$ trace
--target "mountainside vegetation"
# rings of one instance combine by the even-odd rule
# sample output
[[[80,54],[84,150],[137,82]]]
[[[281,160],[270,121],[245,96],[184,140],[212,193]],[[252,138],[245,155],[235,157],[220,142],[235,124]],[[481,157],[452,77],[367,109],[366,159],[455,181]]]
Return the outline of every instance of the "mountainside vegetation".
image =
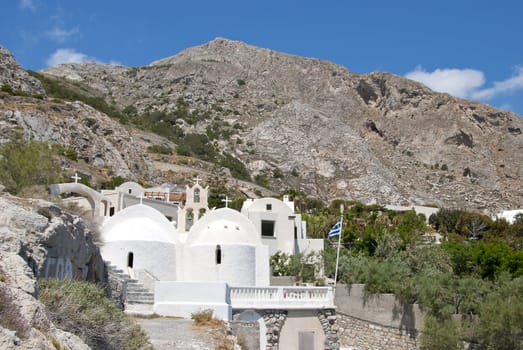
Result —
[[[493,220],[489,217],[461,210],[442,209],[428,219],[432,225],[427,225],[424,215],[417,215],[414,211],[396,212],[377,205],[364,205],[360,203],[335,200],[330,205],[305,216],[309,226],[318,227],[316,237],[322,237],[340,217],[339,205],[343,203],[347,209],[342,214],[344,224],[342,230],[338,277],[338,283],[363,283],[369,295],[377,293],[393,293],[406,303],[419,303],[425,315],[425,325],[420,339],[421,349],[441,349],[443,343],[448,349],[463,349],[463,341],[480,344],[482,349],[523,349],[523,253],[523,215],[519,215],[512,225],[503,219]],[[313,269],[309,267],[315,261],[307,256],[289,257],[278,253],[271,261],[274,273],[296,275],[309,282],[324,283],[314,279]],[[326,239],[324,258],[326,276],[334,279],[337,242],[337,237]],[[436,232],[442,233],[444,240],[440,245],[432,242]]]

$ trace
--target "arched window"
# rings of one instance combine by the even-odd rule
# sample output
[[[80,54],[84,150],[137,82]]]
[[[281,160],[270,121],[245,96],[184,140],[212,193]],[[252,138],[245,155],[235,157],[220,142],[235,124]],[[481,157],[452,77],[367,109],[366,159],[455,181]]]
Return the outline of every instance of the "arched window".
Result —
[[[215,255],[215,261],[217,265],[220,264],[221,264],[222,259],[222,255],[221,246],[219,245],[216,246]]]
[[[200,203],[200,189],[196,188],[194,191],[194,197],[193,195],[194,201],[194,203]]]
[[[133,268],[134,259],[134,255],[133,252],[129,252],[128,254],[127,261],[127,265],[129,268]]]

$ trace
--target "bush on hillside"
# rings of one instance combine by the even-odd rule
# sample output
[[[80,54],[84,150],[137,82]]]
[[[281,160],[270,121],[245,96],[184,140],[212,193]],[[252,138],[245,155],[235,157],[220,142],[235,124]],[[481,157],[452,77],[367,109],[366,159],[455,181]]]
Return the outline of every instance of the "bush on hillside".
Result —
[[[77,335],[93,349],[141,349],[149,347],[148,338],[141,328],[135,324],[109,299],[105,295],[104,290],[91,283],[67,279],[63,280],[40,280],[40,300],[48,309],[50,318],[59,328]]]
[[[45,142],[31,140],[25,141],[21,135],[16,135],[14,139],[4,144],[0,149],[0,181],[6,188],[10,192],[15,194],[19,192],[24,188],[33,185],[48,185],[59,180],[60,168],[56,161],[57,152],[55,147]]]

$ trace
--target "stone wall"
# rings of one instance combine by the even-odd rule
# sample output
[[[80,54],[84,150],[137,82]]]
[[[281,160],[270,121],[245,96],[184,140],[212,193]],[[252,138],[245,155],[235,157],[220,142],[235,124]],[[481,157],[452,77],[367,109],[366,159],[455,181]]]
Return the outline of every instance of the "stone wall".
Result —
[[[267,343],[266,350],[278,350],[278,346],[281,329],[286,320],[288,312],[285,310],[264,310],[262,316],[264,320],[266,327],[266,337]]]
[[[325,350],[335,350],[339,349],[340,345],[340,341],[339,332],[340,326],[338,318],[334,309],[327,309],[323,310],[318,310],[318,317],[321,324],[324,332],[326,336],[325,345]]]
[[[356,350],[375,349],[417,349],[417,338],[423,326],[423,315],[418,305],[404,303],[393,294],[382,294],[366,295],[364,284],[355,284],[351,285],[340,285],[336,286],[335,301],[337,315],[338,333],[342,349],[352,349]]]
[[[361,350],[388,349],[386,350],[418,350],[416,337],[401,331],[397,328],[375,324],[368,321],[358,319],[338,312],[337,315],[338,335],[342,349]]]

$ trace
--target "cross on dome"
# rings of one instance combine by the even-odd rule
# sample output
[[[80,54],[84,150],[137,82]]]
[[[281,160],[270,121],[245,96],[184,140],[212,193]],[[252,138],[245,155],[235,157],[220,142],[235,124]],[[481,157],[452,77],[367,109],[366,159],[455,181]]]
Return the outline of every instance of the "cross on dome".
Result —
[[[74,179],[74,182],[75,184],[79,182],[77,181],[81,179],[82,178],[78,176],[77,172],[75,172],[75,175],[70,178]]]
[[[199,176],[196,176],[195,181],[196,181],[196,185],[199,185],[199,180],[200,180]]]
[[[228,208],[228,204],[233,201],[231,200],[230,200],[228,196],[225,196],[225,199],[222,199],[222,202],[226,202],[225,203],[226,208]]]

